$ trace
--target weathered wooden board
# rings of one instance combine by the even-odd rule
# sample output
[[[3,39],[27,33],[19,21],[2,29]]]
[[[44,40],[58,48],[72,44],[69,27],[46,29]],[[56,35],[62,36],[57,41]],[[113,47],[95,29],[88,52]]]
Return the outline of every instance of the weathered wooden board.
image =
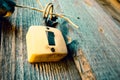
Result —
[[[65,14],[69,14],[75,18],[80,17],[80,19],[78,20],[73,19],[74,22],[79,25],[79,31],[72,30],[71,31],[69,27],[70,32],[69,35],[72,39],[74,39],[78,40],[79,44],[79,48],[83,51],[89,62],[96,78],[99,80],[104,79],[119,79],[120,75],[119,76],[120,71],[119,67],[120,59],[120,41],[119,43],[120,37],[120,30],[119,26],[115,24],[112,20],[112,18],[105,13],[98,5],[94,0],[87,0],[81,1],[75,0],[72,2],[64,1],[59,1],[61,6],[64,11]],[[65,4],[66,2],[67,4],[67,5]]]
[[[118,25],[120,26],[120,10],[117,8],[120,8],[120,2],[117,1],[119,0],[96,0],[104,10],[107,14],[111,16]]]
[[[34,25],[43,25],[42,14],[38,12],[27,9],[23,9],[17,8],[11,18],[7,19],[0,19],[1,43],[0,64],[0,80],[12,80],[16,79],[21,80],[27,80],[25,79],[32,80],[80,80],[81,78],[79,74],[79,73],[83,75],[88,73],[89,71],[93,73],[94,77],[98,80],[105,80],[103,79],[111,80],[115,80],[113,79],[119,80],[120,76],[120,68],[119,70],[120,64],[120,27],[114,23],[114,22],[111,17],[107,15],[97,3],[93,0],[44,0],[40,0],[44,7],[48,2],[52,2],[55,6],[55,12],[65,14],[70,16],[67,17],[71,18],[72,21],[80,27],[77,29],[74,28],[65,21],[63,19],[59,19],[59,24],[58,28],[62,31],[66,41],[66,43],[72,42],[72,43],[68,45],[69,51],[70,49],[69,53],[75,53],[77,56],[74,57],[74,59],[70,58],[69,57],[59,62],[51,63],[41,63],[31,64],[27,62],[27,55],[25,38],[27,30],[28,30],[29,26]],[[22,5],[26,5],[39,8],[41,7],[36,3],[36,0],[16,0],[16,3]],[[84,53],[84,58],[86,58],[91,68],[85,68],[86,62],[85,64],[81,64],[82,60],[81,54],[83,55]]]
[[[28,62],[27,61],[26,41],[26,33],[28,29],[31,25],[43,25],[42,14],[38,12],[27,9],[24,9],[16,8],[14,13],[11,18],[7,19],[9,20],[2,19],[0,20],[1,38],[1,45],[0,62],[0,80],[63,80],[61,79],[68,80],[79,80],[80,78],[79,73],[76,68],[76,67],[72,58],[70,59],[65,59],[61,61],[52,63],[41,63],[31,64]],[[16,3],[22,5],[26,5],[39,8],[39,6],[36,2],[36,0],[16,0]],[[43,1],[44,3],[43,2],[44,6],[48,1]]]

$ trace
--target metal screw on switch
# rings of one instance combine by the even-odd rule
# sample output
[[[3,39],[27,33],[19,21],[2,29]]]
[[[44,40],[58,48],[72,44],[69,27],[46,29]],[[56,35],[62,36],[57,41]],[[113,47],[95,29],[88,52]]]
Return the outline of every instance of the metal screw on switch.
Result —
[[[55,49],[53,48],[50,49],[52,50],[50,51],[55,52]]]

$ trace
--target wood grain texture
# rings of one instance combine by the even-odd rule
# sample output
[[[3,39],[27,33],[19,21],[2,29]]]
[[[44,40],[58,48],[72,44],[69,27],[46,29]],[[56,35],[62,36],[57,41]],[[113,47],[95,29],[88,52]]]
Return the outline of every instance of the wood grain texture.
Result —
[[[54,4],[56,13],[66,14],[73,22],[79,26],[79,27],[80,28],[76,29],[70,25],[64,20],[62,19],[58,19],[59,24],[58,29],[60,29],[62,32],[66,42],[68,45],[69,55],[73,55],[74,59],[72,59],[68,54],[68,57],[67,57],[61,61],[52,63],[51,62],[47,63],[41,63],[31,64],[27,62],[26,40],[25,38],[29,27],[32,25],[44,25],[43,23],[42,14],[33,10],[16,8],[14,13],[10,18],[6,19],[0,19],[0,31],[1,35],[0,44],[1,48],[0,53],[0,80],[54,80],[80,80],[81,78],[80,73],[79,75],[81,69],[83,69],[86,76],[89,69],[91,74],[98,80],[106,80],[104,79],[111,80],[119,80],[120,76],[120,68],[119,70],[120,64],[120,27],[113,21],[111,17],[107,15],[99,5],[93,0],[44,0],[40,0],[44,7],[48,2],[52,2]],[[38,8],[40,8],[41,7],[37,4],[36,0],[16,0],[16,3],[22,5],[26,5]],[[82,59],[79,55],[79,50],[82,50],[86,62],[89,63],[89,67],[84,68],[81,67],[85,65],[83,65],[79,67],[78,66]],[[78,59],[76,61],[75,56],[78,56]],[[82,76],[82,80],[86,77]]]
[[[69,14],[74,17],[72,19],[79,27],[78,31],[73,29],[71,29],[71,27],[68,28],[69,30],[68,36],[71,37],[72,40],[76,40],[80,43],[79,44],[74,46],[78,46],[78,49],[81,49],[86,57],[92,69],[94,75],[97,80],[106,79],[110,80],[115,79],[119,80],[120,74],[119,76],[120,70],[119,71],[120,55],[120,41],[119,43],[120,37],[119,38],[120,33],[120,29],[118,25],[114,23],[114,22],[110,16],[106,14],[100,6],[93,0],[82,0],[78,1],[78,0],[71,1],[69,2],[65,0],[64,2],[60,0],[60,2],[59,0],[60,5],[64,11],[62,11],[66,14]],[[81,18],[76,20],[75,18],[77,18]],[[75,50],[77,54],[77,52],[79,51]],[[66,4],[67,2],[67,6]]]
[[[79,74],[72,58],[65,59],[61,61],[52,63],[51,62],[47,63],[42,63],[30,64],[27,60],[26,42],[26,41],[25,37],[29,27],[32,25],[43,25],[42,14],[33,10],[16,8],[14,13],[10,18],[6,19],[1,19],[0,21],[1,41],[1,45],[0,62],[0,80],[63,80],[79,80],[80,78]],[[35,0],[26,0],[28,1],[22,0],[23,1],[17,0],[16,3],[22,5],[26,5],[39,8],[39,6],[36,2]],[[44,2],[46,3],[41,3],[45,5],[48,1]],[[49,2],[51,2],[50,0]]]
[[[107,14],[111,16],[115,22],[116,23],[120,26],[120,15],[119,17],[120,13],[120,10],[117,8],[120,8],[120,2],[119,2],[116,0],[96,0]]]

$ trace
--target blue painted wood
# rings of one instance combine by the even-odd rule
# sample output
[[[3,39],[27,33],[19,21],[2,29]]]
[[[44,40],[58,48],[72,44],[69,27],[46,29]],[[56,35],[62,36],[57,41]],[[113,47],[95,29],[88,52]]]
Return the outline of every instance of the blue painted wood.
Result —
[[[120,49],[119,51],[120,45],[119,47],[120,43],[119,40],[120,40],[119,36],[120,34],[120,30],[119,26],[115,24],[111,18],[111,17],[107,15],[97,3],[93,0],[88,0],[80,1],[76,0],[66,1],[68,0],[62,1],[60,0],[59,3],[62,9],[65,14],[69,14],[75,18],[72,19],[78,26],[79,24],[79,28],[77,32],[77,30],[70,30],[70,27],[68,28],[69,30],[67,31],[69,31],[67,36],[71,37],[73,41],[74,40],[78,40],[79,43],[78,48],[82,50],[84,53],[90,64],[94,74],[97,80],[105,79],[111,80],[113,79],[117,79],[119,80],[119,75],[120,71],[118,67],[120,62]],[[81,19],[76,20],[78,16]]]
[[[69,54],[77,55],[77,59],[76,61],[76,56],[73,56],[73,59],[68,57],[61,61],[53,63],[49,62],[50,63],[41,63],[31,64],[27,62],[26,40],[25,38],[28,30],[29,26],[34,25],[44,25],[41,13],[32,10],[16,8],[14,13],[10,18],[6,19],[0,19],[1,45],[0,43],[1,48],[0,55],[0,80],[12,80],[16,79],[21,80],[27,80],[25,79],[32,80],[79,80],[81,79],[80,74],[82,74],[82,72],[80,72],[81,68],[86,75],[87,73],[87,69],[91,71],[94,75],[97,80],[108,79],[108,80],[112,80],[114,79],[119,80],[120,76],[120,68],[119,70],[120,64],[120,41],[119,43],[120,37],[120,27],[116,24],[115,23],[110,16],[106,14],[98,4],[93,0],[61,0],[40,0],[44,7],[49,1],[53,3],[55,7],[55,12],[67,15],[74,23],[78,25],[78,29],[75,28],[64,20],[59,18],[58,20],[59,24],[57,28],[61,30],[62,32],[69,49]],[[40,8],[40,7],[35,0],[16,0],[16,3],[22,5],[26,5],[38,8]],[[84,56],[90,65],[91,68],[85,68],[80,67],[81,59],[80,53],[84,54]],[[81,50],[81,52],[78,51]],[[69,43],[72,42],[71,44]]]
[[[44,25],[43,23],[42,14],[33,10],[16,8],[14,13],[8,20],[4,19],[1,19],[0,22],[2,26],[0,27],[1,29],[1,45],[0,62],[0,80],[37,80],[59,80],[63,79],[68,80],[72,79],[73,80],[77,80],[81,79],[75,65],[74,66],[74,62],[72,58],[65,59],[61,61],[52,63],[51,62],[47,63],[42,63],[30,64],[27,60],[26,42],[26,41],[25,37],[29,27],[32,25]],[[23,0],[21,1],[17,0],[16,3],[20,5],[23,5],[35,7],[39,8],[39,6],[36,2],[35,0],[31,0],[27,1]],[[47,1],[41,1],[46,3],[41,3],[44,4],[44,5],[49,2]],[[74,74],[76,75],[73,75]]]

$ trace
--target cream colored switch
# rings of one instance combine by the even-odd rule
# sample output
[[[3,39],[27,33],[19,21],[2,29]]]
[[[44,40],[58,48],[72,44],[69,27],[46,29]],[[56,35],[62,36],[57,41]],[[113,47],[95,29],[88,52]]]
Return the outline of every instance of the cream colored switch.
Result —
[[[28,56],[28,61],[32,63],[35,62],[45,62],[58,61],[65,57],[67,54],[67,50],[65,42],[63,37],[61,33],[58,29],[44,26],[31,26],[28,31],[26,37],[27,48]]]

